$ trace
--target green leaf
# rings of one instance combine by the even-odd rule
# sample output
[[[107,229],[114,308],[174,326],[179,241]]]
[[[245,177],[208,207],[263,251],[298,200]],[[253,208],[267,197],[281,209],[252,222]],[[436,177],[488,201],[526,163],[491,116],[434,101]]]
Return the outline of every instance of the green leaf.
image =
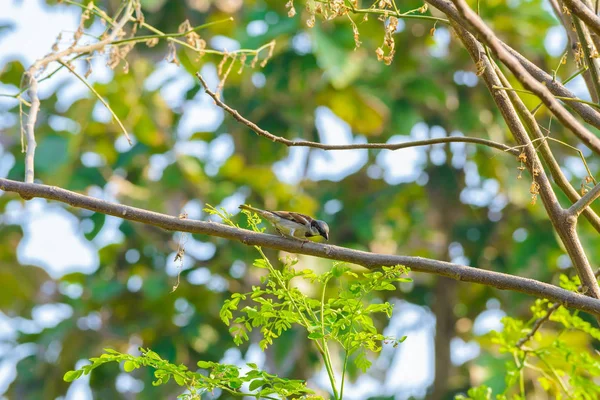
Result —
[[[72,382],[82,376],[83,372],[82,370],[71,370],[73,371],[69,371],[64,374],[63,379],[66,382]]]
[[[315,340],[320,339],[324,337],[324,334],[320,331],[317,331],[310,333],[308,336],[309,339]]]
[[[126,360],[123,366],[125,372],[130,372],[134,370],[138,367],[135,362],[134,362],[130,360]]]
[[[253,391],[257,389],[265,384],[265,380],[263,379],[258,379],[254,380],[250,383],[249,388],[250,391]]]
[[[348,87],[354,80],[360,76],[362,69],[364,52],[358,52],[340,47],[339,43],[320,29],[315,28],[310,31],[314,34],[313,43],[315,43],[315,55],[318,62],[325,71],[326,76],[334,88],[339,89]]]
[[[205,361],[198,361],[197,364],[198,367],[204,369],[210,369],[213,365],[213,363]]]
[[[186,381],[185,377],[182,376],[178,374],[173,374],[173,377],[176,382],[179,386],[184,386]]]

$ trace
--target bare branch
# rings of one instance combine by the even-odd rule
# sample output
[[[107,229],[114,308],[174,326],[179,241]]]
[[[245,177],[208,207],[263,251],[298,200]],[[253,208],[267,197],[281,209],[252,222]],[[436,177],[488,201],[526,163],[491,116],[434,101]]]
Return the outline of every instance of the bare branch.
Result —
[[[379,254],[349,249],[332,245],[301,241],[230,227],[220,223],[189,220],[119,204],[112,203],[59,188],[45,185],[26,183],[0,178],[0,190],[18,193],[23,197],[29,198],[40,197],[65,203],[74,207],[86,209],[128,220],[155,226],[167,230],[209,235],[239,241],[246,245],[256,245],[284,251],[352,263],[371,269],[375,269],[382,266],[405,265],[415,271],[445,276],[456,280],[477,283],[500,289],[520,292],[542,298],[600,316],[600,300],[568,291],[550,284],[531,279],[440,261],[418,257]]]
[[[583,51],[585,62],[587,65],[589,73],[589,81],[591,81],[592,86],[589,91],[592,95],[592,99],[596,101],[600,98],[600,78],[599,74],[600,70],[600,61],[597,57],[597,52],[594,46],[591,35],[587,26],[577,17],[573,15],[572,19],[579,41],[579,45]]]
[[[541,143],[538,147],[543,158],[546,163],[555,182],[562,190],[572,202],[578,201],[580,197],[563,173],[550,148],[545,137],[533,115],[528,109],[523,102],[510,86],[511,85],[494,62],[494,69],[504,86],[506,84],[507,94],[519,115],[520,115],[529,131],[535,140],[539,140]],[[584,212],[585,217],[598,232],[600,232],[600,217],[590,208],[586,208]]]
[[[528,89],[534,92],[544,103],[553,114],[568,128],[574,133],[591,149],[598,154],[600,154],[600,138],[593,134],[588,130],[555,99],[546,86],[539,82],[527,72],[515,57],[504,48],[493,32],[467,4],[464,0],[453,0],[454,3],[473,30],[478,34],[479,38],[485,42],[499,59],[507,66],[519,81]]]
[[[28,182],[33,183],[34,173],[34,162],[35,152],[37,145],[35,137],[35,126],[40,107],[40,101],[37,94],[38,90],[38,82],[32,73],[28,73],[29,83],[28,95],[30,99],[31,106],[29,110],[27,121],[25,125],[26,148],[25,161],[25,181]]]
[[[578,216],[595,200],[600,197],[600,183],[595,185],[592,189],[583,196],[566,211],[571,216]]]
[[[198,72],[196,75],[204,88],[205,92],[214,100],[215,104],[223,109],[239,122],[246,126],[260,136],[262,136],[274,142],[281,143],[289,147],[309,147],[327,150],[377,149],[397,150],[407,148],[437,144],[458,142],[479,144],[498,149],[515,155],[519,155],[519,150],[504,144],[485,139],[473,137],[455,136],[430,139],[391,144],[385,143],[371,143],[340,145],[330,145],[316,142],[301,140],[290,140],[273,134],[261,128],[253,122],[243,117],[240,113],[223,102],[216,93],[210,90],[201,75]]]
[[[562,84],[556,81],[552,76],[541,69],[525,57],[502,41],[498,41],[504,49],[517,59],[520,64],[536,79],[544,84],[554,95],[564,97],[577,98],[574,93],[565,88]],[[600,112],[585,104],[578,102],[568,102],[567,105],[580,115],[584,121],[597,128],[600,129]],[[453,21],[461,26],[468,26],[452,3],[448,0],[427,0],[428,3],[437,8],[444,13]]]
[[[527,161],[526,165],[534,177],[533,183],[539,184],[539,193],[551,221],[570,257],[586,290],[587,294],[595,298],[600,298],[600,289],[584,250],[576,230],[576,218],[570,218],[566,210],[561,207],[545,173],[536,151],[532,144],[522,123],[507,95],[507,91],[499,91],[492,88],[503,85],[483,47],[466,29],[453,20],[452,24],[458,36],[464,44],[474,61],[481,64],[482,76],[511,132],[517,141],[524,145]],[[534,169],[537,169],[537,179],[535,175]]]
[[[25,159],[25,182],[32,183],[34,179],[34,159],[36,146],[34,129],[39,109],[39,99],[37,93],[38,88],[36,74],[52,62],[59,61],[64,57],[74,54],[78,54],[90,53],[101,49],[113,42],[128,21],[133,12],[132,2],[128,2],[123,16],[113,29],[111,33],[103,40],[89,45],[79,46],[72,46],[62,51],[58,52],[52,53],[37,61],[28,69],[27,74],[29,78],[29,88],[28,93],[32,105],[29,111],[29,115],[26,125],[27,149]]]
[[[598,35],[600,35],[600,18],[589,8],[580,0],[563,0],[566,5],[571,9],[572,13],[581,19],[591,29]]]

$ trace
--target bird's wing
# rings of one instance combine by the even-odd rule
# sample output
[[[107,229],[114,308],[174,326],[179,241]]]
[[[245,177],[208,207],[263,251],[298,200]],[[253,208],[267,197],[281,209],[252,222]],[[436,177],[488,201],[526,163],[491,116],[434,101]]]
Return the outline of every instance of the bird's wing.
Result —
[[[294,212],[282,211],[272,211],[272,213],[280,217],[280,218],[288,220],[305,226],[310,226],[312,219],[311,217],[304,214]]]

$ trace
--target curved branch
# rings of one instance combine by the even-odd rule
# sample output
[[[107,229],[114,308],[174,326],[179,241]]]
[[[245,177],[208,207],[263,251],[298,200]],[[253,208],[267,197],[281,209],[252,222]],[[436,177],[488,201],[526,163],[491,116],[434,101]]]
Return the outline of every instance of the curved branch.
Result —
[[[137,208],[108,202],[52,186],[19,182],[0,178],[0,190],[14,192],[28,198],[39,197],[58,201],[77,207],[170,230],[209,235],[238,241],[248,245],[256,245],[289,252],[348,262],[373,269],[383,266],[404,265],[415,271],[445,276],[456,280],[483,284],[495,288],[520,292],[547,299],[554,302],[600,316],[600,300],[565,290],[550,284],[531,279],[440,261],[418,257],[379,254],[349,249],[332,245],[300,241],[231,227],[218,223],[183,219]]]
[[[248,127],[258,135],[266,138],[274,142],[281,143],[289,147],[309,147],[327,150],[377,149],[397,150],[406,148],[422,146],[445,143],[459,142],[479,144],[498,149],[512,154],[518,156],[520,151],[514,147],[510,147],[504,144],[485,139],[472,137],[454,136],[390,144],[388,143],[371,143],[340,145],[330,145],[316,142],[301,140],[290,140],[273,134],[268,131],[261,128],[253,122],[245,118],[236,110],[232,108],[222,101],[215,92],[211,91],[201,75],[198,72],[196,75],[204,88],[205,92],[214,100],[215,104],[223,109],[239,122]]]

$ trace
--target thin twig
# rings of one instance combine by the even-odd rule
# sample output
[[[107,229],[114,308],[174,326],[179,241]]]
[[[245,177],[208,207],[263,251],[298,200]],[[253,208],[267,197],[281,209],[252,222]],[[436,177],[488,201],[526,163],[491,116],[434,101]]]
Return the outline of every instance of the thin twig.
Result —
[[[110,106],[108,102],[89,84],[85,78],[75,71],[75,69],[68,64],[58,59],[58,61],[61,65],[65,67],[83,83],[97,98],[108,110],[115,120],[120,127],[130,145],[134,145],[133,144],[128,134],[127,130],[117,115]]]
[[[577,98],[568,97],[560,96],[553,96],[557,99],[567,102],[577,102],[585,104],[595,108],[600,109],[600,105],[593,102],[587,101]],[[536,96],[536,94],[529,90],[520,89],[501,86],[495,86],[492,88],[499,90],[504,90],[517,92],[531,95]]]
[[[521,348],[524,344],[530,340],[541,327],[544,323],[548,321],[551,316],[561,305],[557,303],[551,307],[547,310],[546,314],[539,318],[535,321],[530,332],[516,343],[516,348]],[[596,278],[600,277],[600,269],[595,272]],[[582,285],[578,286],[578,291],[581,291],[583,289]]]
[[[133,11],[132,3],[128,0],[126,9],[122,18],[116,25],[110,35],[103,40],[93,44],[80,46],[72,46],[62,51],[52,53],[37,61],[28,69],[27,74],[29,78],[29,87],[28,94],[32,105],[30,109],[26,127],[27,148],[25,159],[25,182],[32,183],[34,179],[34,160],[36,144],[35,139],[35,125],[39,111],[38,84],[36,74],[50,63],[57,61],[61,61],[63,57],[66,57],[72,54],[79,54],[90,53],[102,49],[113,41],[119,34],[128,21],[130,16]]]
[[[518,156],[519,151],[514,148],[504,144],[485,139],[472,137],[454,136],[390,144],[391,143],[371,143],[340,145],[330,145],[316,142],[301,140],[290,140],[273,134],[261,128],[257,125],[244,117],[236,110],[227,105],[218,97],[216,93],[210,90],[201,75],[198,72],[196,75],[204,88],[205,92],[214,100],[215,104],[223,109],[239,122],[246,126],[260,136],[262,136],[274,142],[281,143],[287,146],[292,147],[296,146],[317,148],[327,150],[377,149],[397,150],[406,148],[445,143],[459,142],[479,144],[498,149]]]
[[[574,116],[570,114],[552,94],[546,86],[536,80],[519,62],[512,54],[506,50],[493,32],[469,6],[464,0],[453,0],[453,2],[471,28],[491,49],[494,53],[513,73],[523,86],[536,94],[559,120],[592,150],[597,154],[600,154],[600,138],[595,135],[582,125]]]
[[[588,28],[577,16],[572,16],[572,20],[575,27],[580,46],[583,51],[585,62],[580,63],[583,65],[587,65],[589,69],[589,79],[591,83],[590,93],[592,94],[592,99],[598,101],[600,98],[600,60],[594,56],[598,54],[597,53]]]
[[[567,210],[568,215],[573,216],[579,216],[583,210],[591,204],[595,200],[600,197],[600,184],[597,184],[589,191],[583,196]]]
[[[26,183],[0,178],[0,190],[18,193],[22,197],[36,197],[54,200],[76,207],[154,226],[167,230],[209,235],[238,241],[249,246],[261,246],[293,253],[310,255],[322,258],[352,263],[371,269],[377,269],[383,266],[405,265],[415,271],[445,276],[456,280],[482,284],[500,289],[520,292],[555,302],[600,316],[600,300],[569,291],[550,284],[527,278],[446,262],[419,257],[380,254],[350,249],[332,245],[295,240],[276,235],[272,235],[236,228],[213,222],[190,220],[106,201],[52,186]]]

